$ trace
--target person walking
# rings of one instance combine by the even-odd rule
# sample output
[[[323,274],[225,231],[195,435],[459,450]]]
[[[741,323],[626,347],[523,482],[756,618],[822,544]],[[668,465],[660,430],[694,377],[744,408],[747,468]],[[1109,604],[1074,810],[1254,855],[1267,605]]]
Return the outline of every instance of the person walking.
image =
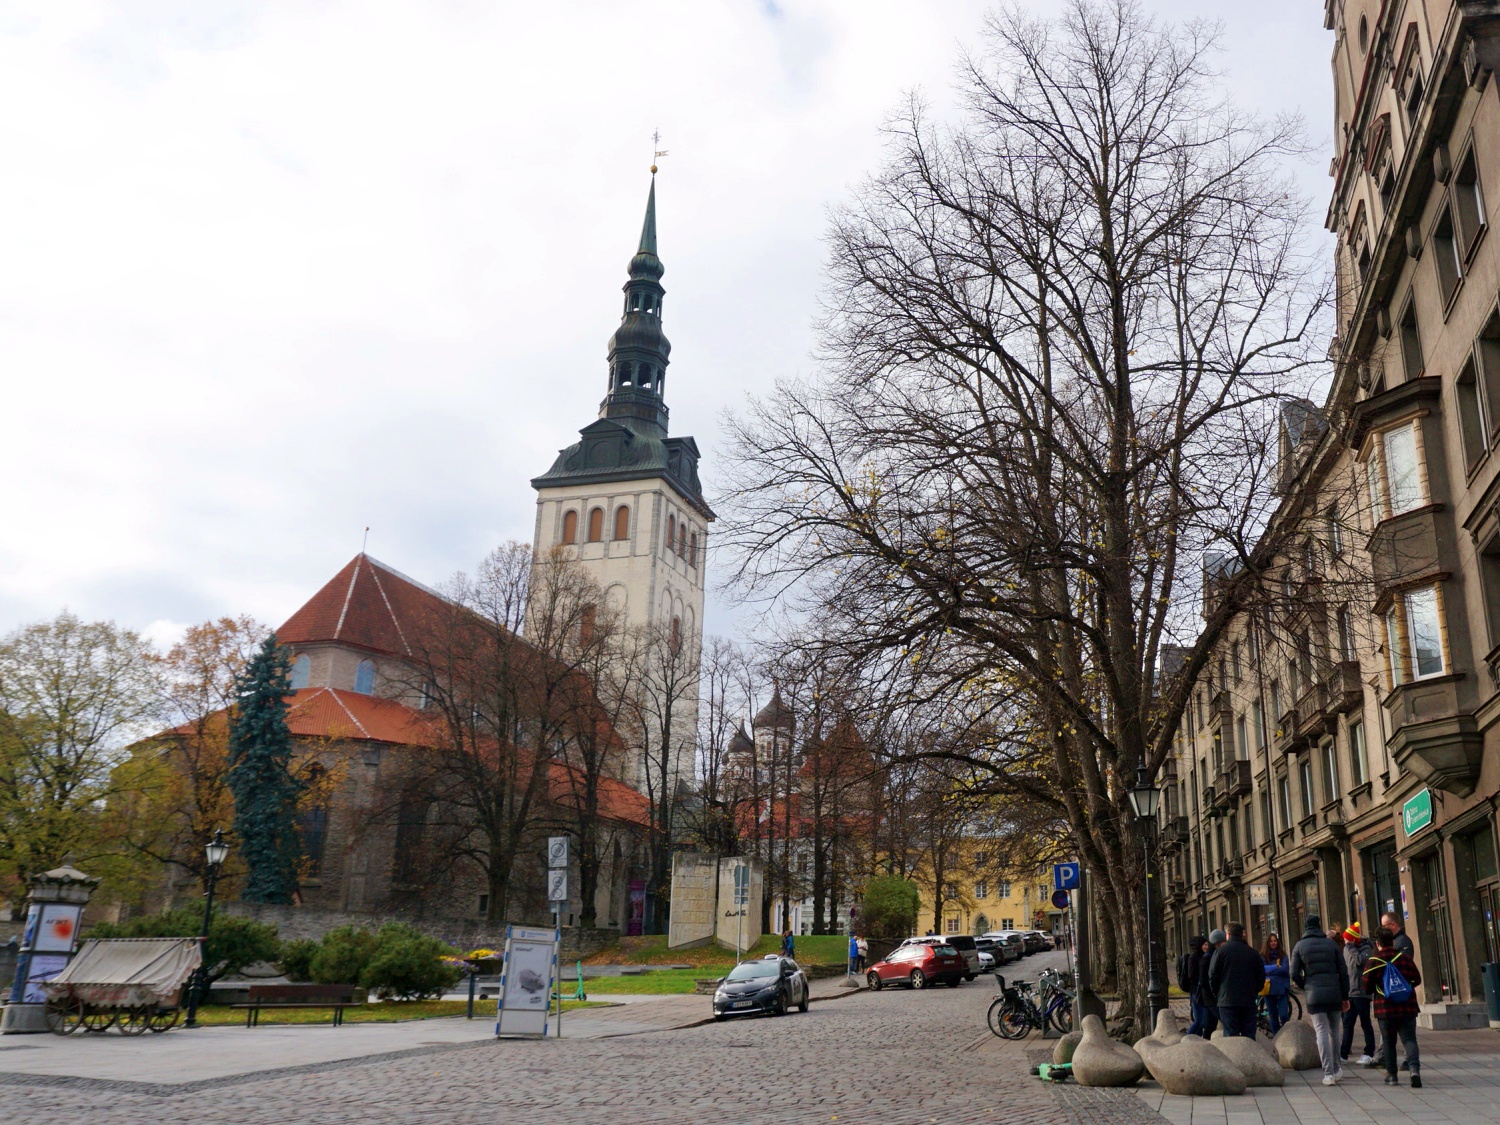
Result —
[[[1348,970],[1350,983],[1349,1010],[1345,1013],[1341,1060],[1349,1060],[1357,1022],[1364,1034],[1364,1052],[1357,1060],[1357,1065],[1368,1066],[1372,1063],[1375,1050],[1375,1041],[1371,1015],[1371,997],[1364,987],[1363,974],[1367,962],[1373,950],[1373,943],[1362,935],[1360,923],[1355,920],[1344,932],[1345,941],[1341,952]]]
[[[1223,931],[1214,930],[1208,937],[1195,937],[1196,944],[1191,957],[1187,972],[1191,987],[1188,991],[1195,1011],[1194,1023],[1189,1027],[1189,1032],[1208,1040],[1219,1025],[1216,999],[1208,978],[1208,970],[1214,947],[1214,937],[1218,938],[1221,945],[1223,940]]]
[[[857,938],[857,972],[864,972],[867,966],[868,952],[868,941],[863,935]]]
[[[1273,932],[1268,935],[1262,951],[1262,957],[1267,979],[1266,1008],[1269,1034],[1274,1037],[1290,1016],[1289,994],[1291,985],[1289,971],[1289,957],[1277,933]]]
[[[1317,916],[1308,916],[1302,937],[1292,951],[1290,973],[1291,981],[1304,991],[1309,1022],[1313,1025],[1323,1072],[1323,1086],[1334,1086],[1343,1076],[1340,1055],[1343,1013],[1349,1006],[1350,983],[1347,966],[1337,944],[1327,936]]]
[[[1393,948],[1399,952],[1404,952],[1415,966],[1415,948],[1411,938],[1404,930],[1404,923],[1400,915],[1390,910],[1381,914],[1380,925],[1393,933]],[[1377,1019],[1376,1024],[1381,1030],[1381,1039],[1373,1060],[1370,1065],[1383,1067],[1388,1044],[1384,1038],[1383,1024]],[[1400,1070],[1408,1070],[1408,1061],[1403,1058],[1400,1064]],[[1394,1049],[1394,1044],[1389,1045]]]
[[[858,960],[858,942],[855,934],[851,931],[848,936],[847,955],[848,970],[851,975],[859,971]]]
[[[794,958],[795,952],[795,945],[793,931],[788,927],[784,932],[782,938],[782,955],[789,958]]]
[[[1200,1002],[1198,986],[1207,947],[1207,938],[1202,935],[1195,935],[1189,939],[1188,948],[1179,958],[1177,964],[1178,987],[1188,996],[1190,1011],[1190,1023],[1186,1033],[1195,1036],[1204,1034],[1202,1030],[1205,1016],[1205,1008]]]
[[[1264,964],[1259,953],[1248,945],[1243,924],[1231,921],[1227,928],[1226,941],[1213,954],[1209,964],[1208,976],[1226,1036],[1240,1036],[1254,1039],[1256,1030],[1256,1003],[1266,979]]]
[[[1380,1022],[1384,1047],[1385,1085],[1399,1085],[1394,1045],[1398,1036],[1403,1046],[1413,1089],[1422,1088],[1419,1051],[1415,1033],[1416,1019],[1420,1011],[1416,989],[1421,983],[1421,977],[1413,958],[1395,945],[1399,935],[1383,925],[1376,935],[1376,947],[1366,963],[1363,975],[1364,990],[1372,996],[1375,1017]]]

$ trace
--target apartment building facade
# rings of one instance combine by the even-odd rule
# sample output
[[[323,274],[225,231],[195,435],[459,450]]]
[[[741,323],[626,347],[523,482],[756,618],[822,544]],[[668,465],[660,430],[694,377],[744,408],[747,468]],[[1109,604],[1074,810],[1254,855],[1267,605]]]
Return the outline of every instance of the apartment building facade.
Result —
[[[1170,944],[1234,918],[1247,922],[1258,945],[1273,930],[1294,941],[1308,916],[1372,930],[1386,911],[1402,916],[1423,972],[1421,1024],[1436,1028],[1484,1024],[1482,965],[1500,962],[1500,865],[1497,861],[1496,810],[1500,795],[1500,381],[1500,243],[1487,237],[1489,212],[1500,198],[1500,4],[1489,0],[1327,0],[1324,26],[1333,33],[1336,140],[1327,224],[1337,236],[1337,334],[1330,351],[1336,374],[1324,404],[1290,403],[1282,411],[1278,553],[1264,603],[1239,615],[1198,684],[1166,770],[1162,866]],[[1211,567],[1203,596],[1214,596]]]

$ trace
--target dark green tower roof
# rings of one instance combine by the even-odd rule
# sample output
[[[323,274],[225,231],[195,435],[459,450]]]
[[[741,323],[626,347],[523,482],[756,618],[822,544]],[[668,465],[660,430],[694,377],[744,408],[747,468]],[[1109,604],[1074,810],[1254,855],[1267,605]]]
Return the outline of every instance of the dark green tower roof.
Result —
[[[662,308],[665,291],[660,282],[665,270],[657,251],[655,172],[654,168],[637,252],[629,262],[622,321],[608,343],[607,358],[609,373],[608,390],[600,408],[599,420],[579,431],[582,441],[562,451],[548,472],[532,480],[533,487],[540,488],[590,481],[597,483],[664,476],[709,520],[714,516],[703,499],[697,471],[699,452],[692,438],[668,438],[668,411],[664,399],[665,373],[670,360],[670,344],[662,329]]]

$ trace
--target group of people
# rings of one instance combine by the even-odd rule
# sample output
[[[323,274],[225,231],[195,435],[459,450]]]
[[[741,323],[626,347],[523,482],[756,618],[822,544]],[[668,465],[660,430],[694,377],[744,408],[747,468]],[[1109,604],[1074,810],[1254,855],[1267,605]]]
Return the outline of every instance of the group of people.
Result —
[[[868,950],[868,941],[862,936],[857,936],[851,933],[849,937],[848,957],[851,972],[856,973],[862,972],[867,968]]]
[[[1343,1076],[1342,1062],[1349,1059],[1357,1024],[1364,1030],[1364,1054],[1356,1061],[1363,1066],[1385,1065],[1387,1085],[1398,1085],[1395,1044],[1399,1040],[1406,1054],[1400,1069],[1409,1070],[1412,1088],[1421,1088],[1420,1061],[1414,1028],[1419,1010],[1416,989],[1421,982],[1412,944],[1396,914],[1386,913],[1372,941],[1362,935],[1359,922],[1325,931],[1320,918],[1309,916],[1301,938],[1288,954],[1278,934],[1269,934],[1259,953],[1248,944],[1244,925],[1237,922],[1190,940],[1188,951],[1177,962],[1178,985],[1190,998],[1192,1021],[1187,1033],[1209,1038],[1221,1024],[1225,1036],[1256,1037],[1259,1003],[1264,997],[1267,1025],[1273,1037],[1290,1018],[1289,994],[1294,985],[1303,991],[1308,1019],[1314,1029],[1323,1070],[1323,1085],[1335,1085]],[[1372,1013],[1383,1029],[1378,1055],[1371,1018]]]

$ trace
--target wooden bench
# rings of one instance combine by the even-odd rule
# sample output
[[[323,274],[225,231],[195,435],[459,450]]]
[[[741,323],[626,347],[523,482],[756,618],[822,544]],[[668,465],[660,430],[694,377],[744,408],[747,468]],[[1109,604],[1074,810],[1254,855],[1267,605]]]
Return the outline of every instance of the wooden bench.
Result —
[[[247,1003],[232,1004],[232,1008],[247,1009],[247,1028],[257,1026],[261,1011],[267,1009],[333,1009],[332,1026],[342,1025],[344,1008],[364,1005],[363,990],[353,985],[299,984],[281,984],[277,985],[251,985]]]

